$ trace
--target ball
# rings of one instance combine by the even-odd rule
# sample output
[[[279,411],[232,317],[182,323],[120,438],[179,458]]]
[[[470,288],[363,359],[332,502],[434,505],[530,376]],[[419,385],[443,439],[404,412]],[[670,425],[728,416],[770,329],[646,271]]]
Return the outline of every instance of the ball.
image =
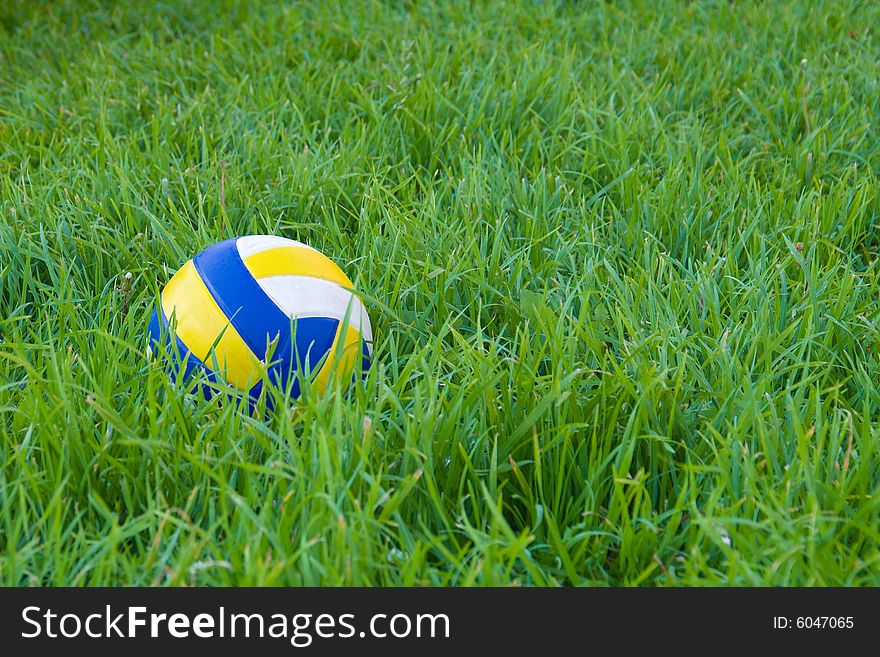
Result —
[[[233,238],[208,247],[183,265],[165,286],[149,322],[150,353],[165,353],[175,374],[186,381],[199,369],[212,382],[224,381],[256,401],[268,381],[297,399],[306,382],[323,394],[335,376],[348,384],[358,372],[365,373],[370,366],[373,340],[370,319],[348,276],[330,259],[307,244],[276,236],[256,235]],[[203,393],[210,398],[212,388],[203,386]]]

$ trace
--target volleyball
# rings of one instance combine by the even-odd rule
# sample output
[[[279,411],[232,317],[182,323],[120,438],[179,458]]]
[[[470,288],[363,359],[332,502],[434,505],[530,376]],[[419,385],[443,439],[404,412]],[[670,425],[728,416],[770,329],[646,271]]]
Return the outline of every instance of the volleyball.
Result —
[[[366,373],[372,356],[372,332],[369,317],[349,278],[332,260],[308,245],[282,237],[257,235],[232,238],[208,247],[184,264],[161,291],[160,300],[149,321],[150,352],[163,343],[173,371],[186,380],[200,369],[212,383],[222,379],[254,400],[258,399],[267,380],[297,399],[306,381],[323,394],[335,375],[348,384],[358,369]],[[210,389],[202,388],[210,398]]]

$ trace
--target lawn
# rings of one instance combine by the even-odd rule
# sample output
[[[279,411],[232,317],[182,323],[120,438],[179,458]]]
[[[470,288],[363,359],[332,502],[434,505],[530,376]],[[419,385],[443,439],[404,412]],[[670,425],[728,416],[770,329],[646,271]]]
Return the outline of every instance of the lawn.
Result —
[[[880,5],[868,2],[569,2],[309,2],[292,4],[44,1],[13,0],[0,7],[0,584],[12,585],[879,585],[880,575]],[[275,390],[270,414],[191,395],[146,356],[148,316],[163,285],[198,250],[229,237],[259,232],[307,242],[335,260],[353,280],[372,318],[376,360],[366,380],[286,404]]]

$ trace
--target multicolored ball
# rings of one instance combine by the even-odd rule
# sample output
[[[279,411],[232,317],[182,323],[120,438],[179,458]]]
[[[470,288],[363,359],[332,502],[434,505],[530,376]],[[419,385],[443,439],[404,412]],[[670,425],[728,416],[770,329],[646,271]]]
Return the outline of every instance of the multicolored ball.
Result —
[[[215,383],[219,377],[255,400],[259,398],[266,380],[298,398],[305,378],[321,393],[329,387],[333,375],[348,383],[359,365],[364,373],[370,366],[373,339],[369,317],[349,278],[332,260],[305,244],[281,237],[257,235],[233,238],[208,247],[183,265],[162,290],[160,301],[148,324],[152,352],[163,342],[174,370],[186,380],[199,368]]]

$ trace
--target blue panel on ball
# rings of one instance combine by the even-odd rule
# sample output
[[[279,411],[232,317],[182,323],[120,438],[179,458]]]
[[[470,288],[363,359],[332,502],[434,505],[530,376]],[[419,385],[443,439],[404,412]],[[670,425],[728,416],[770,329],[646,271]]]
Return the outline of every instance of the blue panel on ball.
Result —
[[[281,336],[275,354],[284,346],[285,337],[289,336],[289,319],[265,293],[247,269],[240,257],[236,246],[237,238],[232,238],[209,247],[197,254],[194,259],[195,268],[218,305],[256,356],[265,358],[267,339],[274,340],[276,336]]]
[[[297,356],[298,366],[305,372],[307,363],[312,374],[316,373],[322,360],[330,350],[340,322],[336,319],[321,317],[298,318],[292,327],[295,333],[295,352]]]
[[[193,262],[200,277],[220,308],[254,354],[265,359],[267,342],[278,338],[267,375],[274,384],[285,388],[298,367],[305,370],[307,359],[311,370],[315,371],[320,360],[329,350],[339,324],[338,320],[318,317],[302,318],[294,323],[267,295],[244,265],[236,246],[237,238],[232,238],[207,248],[194,257]],[[298,397],[300,390],[299,381],[292,381],[291,396]],[[295,345],[291,339],[292,327],[295,331]]]
[[[362,342],[362,376],[366,377],[369,369],[371,365],[371,355],[366,342]]]
[[[248,406],[250,414],[253,415],[256,410],[256,406],[263,389],[263,381],[261,380],[248,391]],[[267,395],[266,398],[266,411],[271,412],[274,405],[271,396]]]

